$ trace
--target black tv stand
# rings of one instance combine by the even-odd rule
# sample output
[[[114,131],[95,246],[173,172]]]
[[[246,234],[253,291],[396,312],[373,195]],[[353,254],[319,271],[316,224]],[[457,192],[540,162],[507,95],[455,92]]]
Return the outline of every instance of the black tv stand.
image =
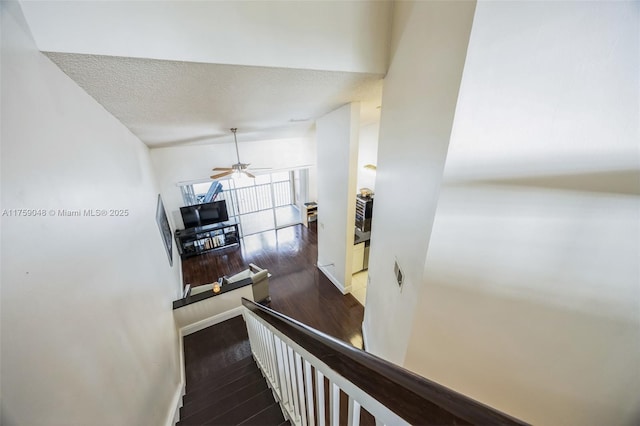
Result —
[[[208,252],[238,245],[240,244],[240,239],[237,222],[232,220],[224,222],[179,230],[174,231],[179,254],[184,258],[202,254]]]

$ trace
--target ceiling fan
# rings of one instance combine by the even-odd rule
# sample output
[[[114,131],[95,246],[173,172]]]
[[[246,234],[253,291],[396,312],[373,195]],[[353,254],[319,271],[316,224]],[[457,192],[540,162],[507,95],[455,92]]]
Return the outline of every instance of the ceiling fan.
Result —
[[[230,167],[217,167],[212,170],[215,171],[221,171],[222,173],[215,174],[209,177],[215,180],[234,173],[241,174],[241,173],[251,178],[255,178],[255,175],[249,172],[250,163],[243,163],[240,161],[239,154],[237,138],[236,133],[238,128],[230,128],[231,132],[233,133],[237,157],[238,162]],[[250,170],[266,170],[270,168],[254,168]]]

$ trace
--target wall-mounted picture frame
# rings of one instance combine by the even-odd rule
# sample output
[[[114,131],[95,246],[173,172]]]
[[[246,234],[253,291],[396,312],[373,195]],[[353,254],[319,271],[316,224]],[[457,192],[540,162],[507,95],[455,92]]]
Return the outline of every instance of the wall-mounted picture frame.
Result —
[[[156,217],[156,221],[158,225],[161,235],[168,257],[170,266],[174,265],[173,264],[172,247],[173,242],[172,233],[168,220],[164,206],[160,194],[158,194],[157,202]]]

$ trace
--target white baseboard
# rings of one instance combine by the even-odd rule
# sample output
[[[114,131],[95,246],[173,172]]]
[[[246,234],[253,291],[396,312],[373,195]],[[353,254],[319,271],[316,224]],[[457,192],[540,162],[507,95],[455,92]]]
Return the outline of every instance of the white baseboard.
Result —
[[[219,323],[240,315],[242,315],[242,311],[243,307],[240,306],[224,312],[183,327],[180,330],[180,335],[185,336],[194,333],[208,327]]]
[[[362,328],[363,344],[364,348],[362,348],[366,351],[368,351],[369,346],[368,343],[368,335],[365,321],[363,321],[362,324]]]
[[[175,426],[180,419],[180,409],[183,405],[183,398],[186,392],[185,366],[184,361],[184,350],[182,329],[177,330],[179,353],[180,381],[178,385],[177,396],[173,398],[166,424],[168,425]]]
[[[330,273],[326,266],[317,266],[320,271],[335,285],[342,294],[345,294],[350,293],[351,287],[346,287],[336,278]]]
[[[182,406],[183,397],[185,389],[183,383],[179,383],[169,408],[165,424],[168,426],[174,426],[179,420],[179,410]]]

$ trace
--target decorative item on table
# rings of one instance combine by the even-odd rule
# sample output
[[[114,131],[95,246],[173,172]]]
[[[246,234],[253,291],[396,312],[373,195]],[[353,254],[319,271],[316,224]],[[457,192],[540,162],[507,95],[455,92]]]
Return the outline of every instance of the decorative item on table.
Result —
[[[219,278],[217,282],[214,283],[213,287],[213,291],[214,293],[218,293],[221,291],[221,287],[223,282],[223,278]]]
[[[373,192],[371,189],[367,188],[360,188],[359,190],[362,197],[368,198],[373,196]]]

